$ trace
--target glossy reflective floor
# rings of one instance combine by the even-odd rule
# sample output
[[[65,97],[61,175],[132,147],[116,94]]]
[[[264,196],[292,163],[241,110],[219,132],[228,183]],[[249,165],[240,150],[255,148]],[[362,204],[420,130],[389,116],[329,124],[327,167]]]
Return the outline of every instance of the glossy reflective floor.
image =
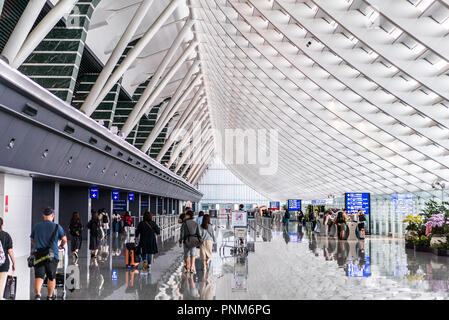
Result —
[[[67,300],[80,299],[123,299],[127,300],[148,299],[343,299],[448,299],[449,279],[449,258],[405,249],[403,240],[369,235],[364,241],[342,241],[318,235],[295,223],[290,223],[288,230],[278,223],[265,220],[258,224],[251,220],[248,239],[255,242],[255,252],[249,252],[245,259],[232,256],[230,248],[234,241],[228,220],[215,220],[218,232],[218,250],[214,254],[210,272],[203,272],[200,260],[196,263],[197,275],[191,275],[182,273],[182,251],[173,240],[178,238],[178,232],[175,228],[164,231],[163,240],[159,245],[160,251],[153,264],[151,272],[146,274],[138,270],[126,270],[125,265],[125,237],[112,237],[104,242],[98,261],[81,256],[76,266],[70,259],[69,271],[75,279],[79,273],[79,289],[67,292]],[[30,295],[26,298],[33,297],[33,282],[30,280]]]

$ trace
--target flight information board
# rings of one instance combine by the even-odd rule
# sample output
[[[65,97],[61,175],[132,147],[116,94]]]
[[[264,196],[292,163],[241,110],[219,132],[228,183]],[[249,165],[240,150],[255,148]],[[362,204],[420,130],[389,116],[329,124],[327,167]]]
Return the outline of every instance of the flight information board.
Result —
[[[392,194],[391,199],[393,203],[394,207],[394,211],[396,215],[401,213],[404,217],[407,215],[413,215],[414,205],[414,201],[413,194]]]
[[[280,210],[280,202],[270,202],[270,209],[273,210]]]
[[[301,200],[294,200],[290,199],[292,200],[288,200],[288,210],[291,211],[296,211],[301,209]]]
[[[352,214],[357,213],[357,210],[360,209],[365,213],[363,214],[370,214],[370,194],[368,193],[346,193],[345,196],[345,201],[348,214]]]

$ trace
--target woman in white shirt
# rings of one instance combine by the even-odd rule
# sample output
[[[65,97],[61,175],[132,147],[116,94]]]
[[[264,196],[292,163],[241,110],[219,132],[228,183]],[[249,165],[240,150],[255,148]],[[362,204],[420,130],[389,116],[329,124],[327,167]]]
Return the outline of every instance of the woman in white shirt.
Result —
[[[203,216],[202,222],[200,226],[200,234],[203,241],[200,247],[200,259],[202,259],[204,271],[208,269],[212,254],[213,247],[213,243],[216,242],[215,234],[214,232],[214,228],[210,221],[210,216],[207,214]]]

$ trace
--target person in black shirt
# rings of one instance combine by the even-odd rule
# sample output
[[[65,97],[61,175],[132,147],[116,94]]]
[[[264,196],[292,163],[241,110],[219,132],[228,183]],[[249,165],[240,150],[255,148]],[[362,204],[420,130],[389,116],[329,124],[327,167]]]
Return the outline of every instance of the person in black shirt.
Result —
[[[78,253],[81,248],[82,242],[82,233],[83,227],[80,216],[78,212],[73,212],[69,227],[69,233],[70,233],[72,237],[71,246],[71,250],[73,255],[73,259],[75,264],[78,259]]]
[[[184,210],[184,214],[183,212],[178,218],[178,223],[180,224],[184,223],[185,219],[185,217],[186,213],[192,210],[190,207],[186,207]]]
[[[144,262],[144,271],[149,272],[151,268],[152,259],[154,254],[158,253],[158,250],[156,236],[160,236],[160,229],[158,225],[154,222],[152,214],[148,211],[146,211],[143,218],[143,221],[138,224],[136,231],[136,238],[139,237],[139,244],[138,246],[141,252],[141,255]]]
[[[95,259],[97,258],[98,250],[102,237],[102,232],[100,222],[98,215],[98,214],[95,210],[92,214],[92,219],[89,221],[87,226],[90,231],[90,239],[89,248],[91,251],[91,258]]]
[[[12,263],[12,270],[15,271],[15,260],[14,256],[12,239],[8,233],[2,230],[3,224],[3,220],[4,219],[0,218],[0,246],[1,244],[0,251],[0,293],[2,298],[5,286],[7,274],[9,270],[10,266],[10,259]],[[4,255],[4,261],[2,264],[3,257]]]

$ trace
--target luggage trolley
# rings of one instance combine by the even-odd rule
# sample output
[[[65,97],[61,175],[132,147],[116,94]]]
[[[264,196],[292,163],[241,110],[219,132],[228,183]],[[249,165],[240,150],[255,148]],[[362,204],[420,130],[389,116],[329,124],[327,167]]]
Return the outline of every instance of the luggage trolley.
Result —
[[[226,244],[222,246],[222,251],[224,256],[224,251],[225,247],[231,247],[231,256],[247,256],[248,252],[254,252],[254,242],[248,242],[247,238],[248,230],[248,223],[247,212],[243,211],[232,211],[231,216],[231,220],[233,231],[234,241],[233,246],[226,245]]]
[[[68,253],[66,248],[64,246],[64,249],[60,250],[59,251],[59,258],[57,267],[56,272],[56,282],[54,295],[58,295],[58,289],[62,289],[61,299],[64,300],[66,299],[66,281],[67,277],[68,259]],[[47,282],[48,280],[46,276],[45,277],[43,285],[42,286],[47,287]]]

